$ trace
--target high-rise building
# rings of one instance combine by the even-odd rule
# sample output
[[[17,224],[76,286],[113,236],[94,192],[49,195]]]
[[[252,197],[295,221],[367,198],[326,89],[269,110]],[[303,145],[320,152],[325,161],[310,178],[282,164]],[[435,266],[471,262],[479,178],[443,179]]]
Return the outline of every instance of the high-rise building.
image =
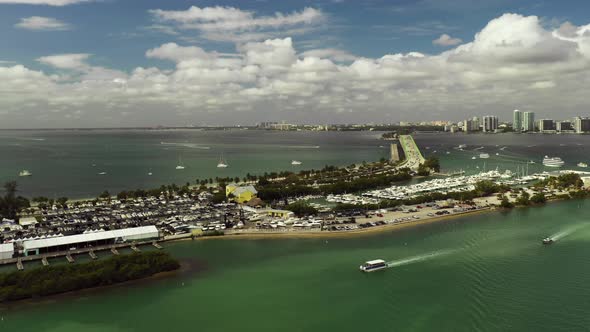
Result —
[[[519,132],[522,131],[523,125],[523,116],[522,112],[518,110],[514,110],[513,117],[513,129],[515,132]]]
[[[498,127],[498,117],[494,116],[484,116],[483,119],[483,131],[486,132],[494,132]]]
[[[472,119],[470,119],[464,120],[463,125],[463,130],[466,132],[480,131],[479,124],[479,120],[476,118]]]
[[[531,132],[535,130],[535,126],[534,119],[535,115],[534,112],[524,112],[523,115],[523,122],[522,131],[527,131]]]
[[[472,117],[473,131],[479,131],[480,129],[480,124],[481,126],[480,119],[476,116]]]
[[[555,125],[553,120],[549,119],[542,119],[538,121],[538,127],[540,132],[546,132],[555,131]]]
[[[574,128],[572,122],[568,121],[556,121],[555,126],[556,131],[559,132],[570,132],[574,131]]]
[[[590,118],[586,117],[575,117],[574,120],[574,129],[576,133],[586,133],[590,132]]]

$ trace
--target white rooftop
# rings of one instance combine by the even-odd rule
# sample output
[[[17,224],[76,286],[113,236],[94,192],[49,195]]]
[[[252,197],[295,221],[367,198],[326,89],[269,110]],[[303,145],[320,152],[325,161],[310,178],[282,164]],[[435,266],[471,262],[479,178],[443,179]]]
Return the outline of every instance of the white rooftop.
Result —
[[[13,253],[14,251],[14,243],[8,243],[6,244],[0,244],[0,252],[2,253],[6,253],[8,252]]]
[[[27,240],[23,241],[23,248],[26,250],[66,245],[111,239],[120,238],[126,239],[140,236],[144,236],[144,238],[158,237],[159,233],[156,227],[152,225],[153,226],[147,226],[108,231],[103,231],[67,236],[41,239]]]

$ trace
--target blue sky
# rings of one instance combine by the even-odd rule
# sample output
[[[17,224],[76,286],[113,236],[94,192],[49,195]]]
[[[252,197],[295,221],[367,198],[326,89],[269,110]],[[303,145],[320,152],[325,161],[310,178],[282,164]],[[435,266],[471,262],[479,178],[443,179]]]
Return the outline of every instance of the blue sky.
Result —
[[[0,39],[4,43],[0,56],[2,60],[11,60],[40,68],[34,59],[48,54],[61,53],[95,53],[94,63],[128,70],[138,66],[145,66],[158,63],[143,57],[145,50],[170,41],[187,44],[177,37],[143,30],[154,23],[148,9],[184,10],[191,6],[228,6],[254,11],[260,15],[271,15],[276,12],[288,13],[307,7],[319,8],[327,14],[330,22],[317,31],[293,38],[296,44],[301,43],[303,49],[308,41],[318,41],[330,47],[343,48],[359,56],[376,57],[390,53],[417,51],[428,53],[438,53],[442,49],[432,44],[432,40],[445,33],[467,41],[490,20],[507,12],[540,16],[550,25],[553,21],[586,24],[590,10],[590,1],[573,1],[497,0],[493,1],[445,0],[418,1],[414,0],[364,1],[300,1],[296,0],[266,1],[206,1],[106,0],[59,7],[54,6],[11,4],[0,5]],[[22,18],[32,16],[52,17],[71,24],[71,30],[35,32],[13,27]],[[205,48],[232,51],[235,46],[231,43],[214,43],[204,38],[196,38],[195,43]]]
[[[133,80],[132,73],[138,68],[154,68],[167,77],[167,88],[171,88],[192,58],[178,55],[188,52],[197,59],[214,57],[218,59],[241,58],[240,71],[251,70],[250,65],[257,66],[255,77],[214,82],[236,88],[235,95],[249,96],[230,105],[219,102],[220,96],[203,92],[199,100],[210,98],[207,106],[191,99],[175,105],[177,123],[226,121],[230,119],[249,121],[275,120],[302,121],[309,118],[305,110],[334,96],[330,93],[346,89],[357,94],[358,98],[332,110],[322,110],[319,121],[337,120],[355,122],[363,119],[410,120],[418,114],[429,114],[425,108],[415,113],[409,101],[397,110],[391,110],[385,100],[370,107],[374,112],[361,114],[356,109],[362,100],[374,100],[370,94],[364,93],[362,84],[337,88],[323,81],[298,81],[292,73],[265,70],[265,64],[247,58],[260,50],[265,40],[290,38],[287,53],[295,53],[294,57],[281,62],[281,66],[294,68],[297,59],[303,60],[305,56],[329,59],[333,72],[346,72],[366,64],[356,60],[366,58],[379,63],[384,56],[417,52],[435,61],[439,55],[474,41],[474,36],[504,14],[515,13],[524,21],[528,17],[537,17],[533,25],[507,32],[539,42],[539,38],[529,34],[539,27],[547,32],[556,31],[567,22],[579,32],[578,48],[585,44],[584,27],[590,23],[590,1],[555,1],[507,0],[485,1],[459,0],[399,0],[381,1],[323,0],[240,1],[70,0],[0,0],[0,66],[7,68],[22,65],[27,69],[26,75],[43,74],[50,97],[23,101],[26,115],[16,115],[19,97],[0,87],[0,101],[9,104],[4,112],[11,125],[18,126],[25,120],[50,127],[46,111],[51,107],[54,116],[66,116],[62,120],[72,125],[86,126],[92,123],[110,125],[117,109],[125,117],[147,106],[124,102],[124,94],[117,94],[120,105],[109,105],[109,112],[103,112],[99,101],[64,103],[66,86],[79,88],[81,84],[103,80],[129,83]],[[470,83],[460,80],[452,83],[443,82],[448,110],[439,107],[432,113],[435,117],[452,119],[500,111],[488,105],[478,108],[452,102],[453,95],[472,90]],[[221,15],[240,14],[238,22],[221,16],[214,19],[188,17],[191,5],[200,10],[221,8]],[[137,125],[157,124],[171,117],[159,115],[158,111],[172,96],[166,95],[149,105],[154,111],[143,113],[150,119]],[[389,77],[407,99],[415,82],[402,80],[403,75]],[[557,86],[555,77],[542,76],[526,82],[527,86]],[[147,56],[147,52],[173,42],[175,54]],[[532,100],[522,96],[514,100],[514,108],[538,107]],[[567,110],[567,115],[575,115],[585,105],[577,99]],[[225,68],[215,61],[210,69],[235,70],[235,62]],[[503,87],[488,82],[479,89],[493,88],[504,94]],[[523,69],[521,65],[501,63],[498,67]],[[182,81],[200,91],[202,82]],[[300,90],[290,86],[283,91],[267,89],[296,84]],[[436,76],[439,72],[421,72],[418,77]],[[503,28],[510,29],[511,19],[502,19]],[[540,47],[530,47],[536,52],[551,52]],[[244,25],[240,28],[227,28],[227,23]],[[62,54],[62,58],[42,58]],[[274,21],[264,28],[257,25]],[[474,93],[472,100],[483,97]],[[549,108],[536,111],[551,113]],[[313,53],[328,48],[330,52]],[[425,87],[415,88],[421,94]],[[97,91],[108,88],[101,84]],[[184,15],[180,19],[170,15]]]

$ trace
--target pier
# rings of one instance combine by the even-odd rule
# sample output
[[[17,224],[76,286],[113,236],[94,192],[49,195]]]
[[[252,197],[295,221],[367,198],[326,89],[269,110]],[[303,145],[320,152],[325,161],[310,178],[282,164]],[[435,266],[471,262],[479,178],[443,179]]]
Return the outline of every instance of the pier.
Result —
[[[24,267],[22,262],[20,258],[17,260],[16,267],[17,265],[17,270],[21,271],[24,270]]]
[[[51,258],[66,257],[67,261],[71,261],[65,256],[69,256],[73,260],[75,259],[71,255],[88,254],[93,259],[99,259],[95,252],[100,251],[109,251],[114,255],[120,255],[118,248],[127,248],[133,246],[138,250],[140,250],[138,247],[142,245],[152,245],[159,249],[164,249],[158,243],[152,240],[145,241],[130,243],[120,243],[101,246],[96,246],[81,248],[74,250],[60,251],[45,253],[37,255],[32,255],[0,260],[0,266],[10,264],[16,264],[19,271],[24,269],[24,263],[40,260],[43,264],[43,259],[47,260]]]
[[[134,245],[133,244],[130,248],[135,252],[138,253],[142,251]]]
[[[68,254],[65,256],[67,261],[70,263],[74,263],[75,261],[73,257],[69,254]]]
[[[156,242],[153,242],[152,245],[156,248],[161,250],[162,249],[164,248]]]

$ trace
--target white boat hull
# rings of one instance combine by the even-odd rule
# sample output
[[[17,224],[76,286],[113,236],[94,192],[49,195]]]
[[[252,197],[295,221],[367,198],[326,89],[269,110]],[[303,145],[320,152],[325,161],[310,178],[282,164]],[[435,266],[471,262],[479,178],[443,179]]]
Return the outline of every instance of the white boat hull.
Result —
[[[362,266],[359,267],[360,271],[368,273],[371,272],[373,272],[385,269],[388,267],[386,266],[380,267],[369,269],[367,269]]]

